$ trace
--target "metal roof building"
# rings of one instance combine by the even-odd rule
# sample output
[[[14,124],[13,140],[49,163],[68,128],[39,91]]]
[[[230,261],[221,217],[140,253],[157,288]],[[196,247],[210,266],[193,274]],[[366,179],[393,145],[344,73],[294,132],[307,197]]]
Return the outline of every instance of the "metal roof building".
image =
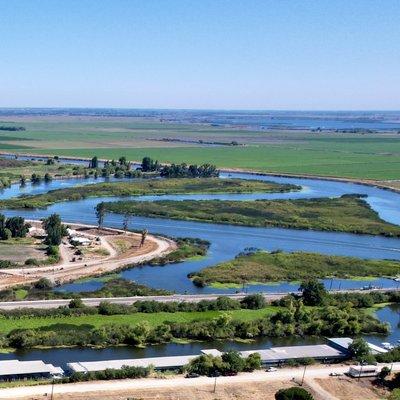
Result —
[[[284,362],[288,360],[292,360],[308,358],[312,358],[318,360],[328,360],[342,359],[348,357],[348,353],[328,345],[323,344],[321,345],[289,346],[281,347],[274,347],[264,350],[243,351],[239,353],[244,357],[248,357],[252,353],[260,353],[262,363],[268,364]]]
[[[70,370],[74,372],[81,372],[85,373],[87,372],[102,371],[106,369],[120,369],[125,366],[136,367],[147,367],[152,366],[157,369],[174,369],[182,367],[190,362],[191,359],[198,357],[198,355],[191,355],[187,356],[181,356],[159,357],[135,359],[106,360],[104,361],[76,362],[68,363],[67,365]]]
[[[350,345],[353,341],[353,339],[346,337],[342,338],[328,338],[328,344],[333,347],[340,349],[347,352]],[[387,352],[387,350],[383,348],[368,342],[367,343],[371,351],[374,355]]]
[[[0,362],[0,380],[8,380],[17,379],[25,377],[53,377],[63,375],[64,371],[60,367],[56,367],[51,364],[45,364],[42,360],[32,361],[6,360]]]

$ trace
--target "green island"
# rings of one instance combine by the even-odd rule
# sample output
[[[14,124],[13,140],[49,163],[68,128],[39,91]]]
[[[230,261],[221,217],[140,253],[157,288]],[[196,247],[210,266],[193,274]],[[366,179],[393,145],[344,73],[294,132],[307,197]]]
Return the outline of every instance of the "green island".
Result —
[[[128,213],[142,216],[196,221],[214,223],[261,227],[277,227],[307,230],[336,231],[360,234],[382,235],[396,237],[400,236],[400,227],[382,220],[376,212],[362,199],[355,195],[345,195],[339,198],[330,198],[283,200],[229,201],[213,200],[157,201],[153,202],[133,201],[122,201],[105,203],[106,211],[117,213]]]
[[[37,160],[35,161],[28,160],[8,159],[0,158],[0,188],[7,187],[16,182],[20,182],[23,184],[27,181],[31,181],[34,183],[38,183],[43,179],[45,180],[67,178],[81,176],[94,173],[93,169],[71,164],[63,164],[59,163],[57,158],[46,158],[42,161]]]
[[[209,178],[172,178],[170,179],[148,179],[136,180],[133,182],[121,182],[101,183],[54,190],[44,194],[25,196],[0,201],[0,208],[10,208],[14,209],[25,208],[42,208],[58,202],[79,200],[89,197],[124,196],[154,195],[175,194],[218,193],[231,193],[284,192],[301,189],[297,186],[252,180]]]
[[[400,274],[400,262],[385,260],[368,260],[352,257],[334,256],[308,252],[294,252],[290,253],[279,251],[269,252],[259,250],[257,251],[240,254],[234,259],[202,270],[189,275],[195,285],[202,287],[207,285],[230,284],[236,285],[245,283],[291,281],[297,281],[309,278],[326,278],[331,277],[347,279],[359,277],[392,277]]]

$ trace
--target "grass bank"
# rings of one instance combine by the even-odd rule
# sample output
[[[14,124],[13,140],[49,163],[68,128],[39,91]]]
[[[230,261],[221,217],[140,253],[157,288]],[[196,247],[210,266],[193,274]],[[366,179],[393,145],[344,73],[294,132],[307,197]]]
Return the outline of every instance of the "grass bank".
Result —
[[[271,182],[265,182],[254,180],[229,179],[211,178],[181,178],[179,179],[150,179],[136,180],[132,182],[115,182],[94,184],[50,191],[44,194],[30,196],[26,196],[0,201],[0,208],[18,209],[23,208],[42,208],[58,202],[67,201],[73,201],[91,197],[122,196],[156,195],[173,194],[226,193],[284,192],[301,189],[294,185],[279,184]]]
[[[295,252],[291,253],[281,252],[269,252],[259,251],[254,253],[241,255],[230,261],[206,268],[190,275],[196,285],[200,286],[211,285],[237,284],[257,282],[271,282],[303,280],[309,278],[321,278],[332,277],[341,278],[391,276],[400,275],[400,262],[384,260],[368,260],[352,257],[332,256],[315,253]]]
[[[362,234],[382,235],[396,237],[400,236],[400,227],[383,221],[375,211],[363,200],[355,196],[347,196],[339,198],[304,199],[294,200],[283,200],[231,201],[208,200],[200,201],[165,201],[147,202],[125,201],[106,203],[106,211],[118,213],[128,213],[141,216],[176,219],[259,227],[278,227],[308,230],[335,231]]]
[[[62,332],[69,331],[86,331],[106,325],[137,324],[146,321],[150,327],[155,327],[167,322],[189,323],[193,321],[208,321],[227,313],[234,319],[244,321],[251,321],[269,315],[276,313],[280,308],[275,306],[268,306],[264,308],[255,310],[242,309],[227,311],[179,312],[171,313],[167,312],[149,313],[136,313],[124,315],[88,315],[74,316],[52,317],[22,317],[18,319],[11,319],[0,317],[0,332],[7,334],[14,330],[23,329],[37,329]]]

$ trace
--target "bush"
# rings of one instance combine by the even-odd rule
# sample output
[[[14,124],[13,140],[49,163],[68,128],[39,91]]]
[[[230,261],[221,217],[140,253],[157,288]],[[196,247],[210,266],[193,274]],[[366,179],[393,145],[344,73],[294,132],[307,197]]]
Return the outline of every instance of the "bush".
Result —
[[[281,389],[277,392],[275,394],[275,399],[278,400],[314,400],[313,396],[307,391],[305,389],[298,387],[290,387],[292,388],[285,389]]]
[[[264,297],[260,294],[253,294],[247,296],[241,300],[241,304],[243,308],[252,309],[260,309],[265,307],[266,306],[266,302]]]
[[[24,264],[28,266],[38,266],[40,265],[40,261],[34,258],[28,258],[25,262]]]
[[[12,234],[11,230],[7,228],[4,228],[0,230],[0,239],[3,240],[8,240],[12,238]]]
[[[35,288],[41,290],[49,290],[53,288],[53,284],[52,283],[49,279],[45,278],[42,278],[38,280],[34,285]]]

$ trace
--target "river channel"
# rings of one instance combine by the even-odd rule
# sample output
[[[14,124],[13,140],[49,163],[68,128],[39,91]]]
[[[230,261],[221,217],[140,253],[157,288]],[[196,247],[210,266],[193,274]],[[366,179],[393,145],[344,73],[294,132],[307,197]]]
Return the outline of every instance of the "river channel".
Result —
[[[233,289],[196,288],[187,277],[188,273],[232,258],[247,247],[254,247],[270,250],[281,249],[285,251],[312,251],[327,254],[352,256],[375,259],[391,259],[400,260],[400,239],[377,236],[272,228],[256,228],[152,218],[134,217],[131,221],[130,229],[139,229],[146,228],[152,233],[177,237],[192,237],[208,240],[211,245],[207,256],[199,260],[190,260],[185,262],[158,267],[147,266],[133,267],[122,272],[122,277],[156,288],[162,288],[181,293],[225,293],[237,290]],[[366,200],[374,210],[378,212],[381,218],[391,223],[400,224],[400,194],[371,186],[317,179],[292,178],[235,173],[223,173],[220,178],[254,179],[301,185],[302,191],[286,193],[252,194],[177,195],[129,197],[134,200],[146,200],[225,199],[229,200],[286,199],[333,197],[355,193],[367,195]],[[246,349],[263,348],[273,345],[280,345],[321,342],[319,338],[288,338],[272,340],[268,338],[262,338],[250,343],[227,342],[178,344],[173,343],[148,347],[141,349],[127,346],[103,349],[57,349],[22,351],[1,355],[1,358],[17,358],[21,360],[41,359],[60,366],[70,361],[80,361],[145,357],[187,354],[198,354],[202,348],[235,349]],[[127,197],[107,197],[103,198],[92,198],[55,204],[44,210],[2,210],[7,216],[20,215],[32,219],[40,219],[54,212],[59,213],[64,221],[93,224],[97,223],[93,207],[100,201],[118,201]],[[77,179],[55,180],[37,185],[28,184],[22,188],[17,184],[0,191],[0,200],[21,195],[44,193],[51,190],[104,181],[104,179]],[[399,319],[399,306],[388,306],[376,312],[379,319],[390,322],[393,332],[386,338],[377,336],[367,337],[373,342],[379,344],[383,341],[397,342],[400,338]],[[325,285],[330,289],[359,288],[367,284],[390,288],[398,284],[392,280],[380,278],[366,281],[336,279],[324,280]],[[249,285],[244,289],[249,292],[266,291],[274,292],[296,291],[299,284],[283,282],[278,284]],[[72,283],[62,286],[61,290],[79,291],[95,290],[103,284],[94,279],[78,283]],[[107,214],[104,226],[121,227],[122,217],[115,214]]]

